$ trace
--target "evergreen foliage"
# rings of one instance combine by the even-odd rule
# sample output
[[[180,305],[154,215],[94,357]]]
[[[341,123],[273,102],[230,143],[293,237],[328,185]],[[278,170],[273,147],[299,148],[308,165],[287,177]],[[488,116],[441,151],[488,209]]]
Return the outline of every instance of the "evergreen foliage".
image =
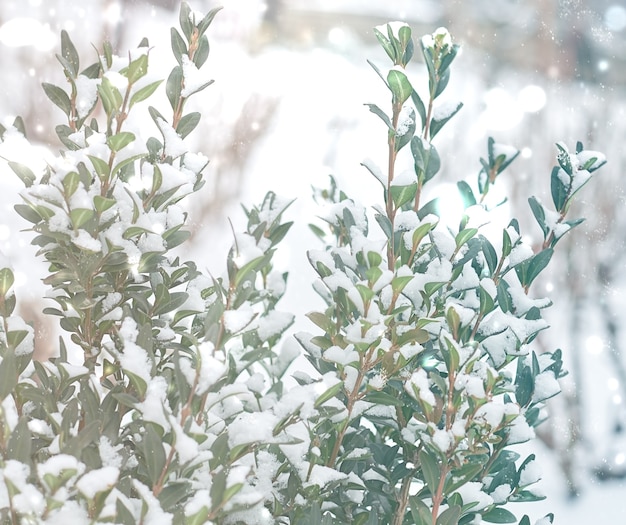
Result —
[[[236,524],[388,524],[451,525],[484,522],[531,524],[527,516],[518,521],[507,502],[539,500],[532,487],[539,478],[534,455],[522,459],[510,446],[532,438],[546,400],[559,392],[557,379],[563,375],[561,350],[537,355],[531,342],[547,326],[540,313],[551,301],[531,296],[533,282],[548,264],[558,240],[582,221],[567,216],[573,197],[605,161],[600,153],[558,145],[558,164],[551,173],[552,204],[549,208],[532,196],[528,201],[545,239],[538,250],[526,245],[514,218],[496,240],[481,233],[492,207],[488,192],[519,152],[489,139],[476,186],[457,183],[466,208],[458,228],[444,227],[436,201],[422,202],[423,187],[435,178],[442,162],[432,141],[463,105],[437,105],[459,49],[443,27],[417,41],[430,79],[423,99],[405,74],[415,51],[410,26],[395,22],[374,30],[392,65],[372,68],[390,91],[390,113],[373,104],[367,105],[386,127],[389,160],[385,171],[368,162],[365,167],[381,184],[382,198],[369,225],[370,211],[332,183],[314,198],[329,210],[324,224],[312,225],[322,244],[308,253],[326,309],[308,314],[316,331],[295,336],[316,373],[308,374],[289,366],[300,356],[293,345],[279,345],[294,316],[277,309],[288,275],[274,270],[271,259],[292,225],[282,218],[290,203],[269,192],[260,205],[246,209],[247,230],[236,233],[223,276],[205,275],[195,263],[174,257],[170,251],[188,239],[181,200],[201,187],[209,159],[188,150],[183,140],[198,125],[202,115],[184,110],[188,98],[210,85],[202,70],[210,52],[206,33],[218,9],[200,17],[183,2],[179,29],[172,28],[171,43],[176,65],[164,84],[146,80],[151,49],[145,40],[125,58],[115,56],[106,42],[97,62],[83,69],[69,36],[63,31],[59,59],[70,90],[44,83],[45,94],[68,118],[55,129],[65,149],[42,174],[14,162],[8,163],[26,185],[15,211],[27,221],[49,270],[46,280],[54,306],[44,312],[60,319],[59,355],[44,362],[33,361],[34,331],[15,313],[14,274],[5,263],[0,270],[0,517],[1,523]],[[149,106],[156,137],[134,128],[127,117],[164,87],[171,107],[166,111]],[[25,130],[18,119],[13,127],[1,129],[3,141],[18,140]],[[411,154],[414,171],[396,174],[397,155]],[[80,349],[83,362],[73,362],[74,349]],[[552,523],[551,514],[538,523]]]

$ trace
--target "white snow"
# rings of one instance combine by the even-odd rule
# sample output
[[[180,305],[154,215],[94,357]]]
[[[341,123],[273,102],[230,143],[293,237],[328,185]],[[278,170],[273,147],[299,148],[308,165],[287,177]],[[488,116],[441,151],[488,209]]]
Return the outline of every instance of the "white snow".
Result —
[[[520,476],[519,485],[523,487],[533,484],[540,480],[542,476],[542,469],[537,460],[536,459],[528,462],[520,472]]]
[[[183,54],[182,58],[183,80],[183,84],[184,86],[181,92],[181,96],[187,98],[197,91],[204,85],[210,81],[205,68],[205,70],[199,70],[194,63],[190,60],[188,56]]]
[[[81,119],[87,116],[97,100],[97,87],[100,83],[100,79],[91,79],[83,75],[78,75],[75,81],[77,93],[76,102],[76,109],[78,114],[78,118]]]
[[[464,506],[474,502],[476,504],[470,509],[476,511],[486,508],[493,503],[493,498],[484,492],[482,484],[479,482],[468,482],[457,489],[455,492],[461,496]]]
[[[164,138],[164,155],[170,157],[177,158],[185,154],[188,150],[188,148],[179,134],[175,131],[171,125],[161,118],[157,118],[156,122]]]
[[[461,104],[461,102],[457,100],[447,100],[440,103],[435,106],[433,112],[433,119],[438,121],[442,121],[451,117]]]
[[[118,468],[111,466],[104,466],[104,467],[92,470],[84,474],[76,483],[76,487],[87,499],[93,499],[99,493],[108,490],[114,486],[117,481],[119,476],[119,472]]]
[[[532,402],[539,402],[551,398],[560,392],[561,388],[552,371],[548,370],[540,373],[535,378],[535,387],[532,398]]]
[[[504,158],[504,162],[511,159],[517,154],[519,150],[513,146],[505,144],[499,143],[494,143],[492,148],[494,159],[496,159],[503,154]]]
[[[257,319],[257,332],[261,340],[265,341],[281,333],[289,327],[294,322],[294,315],[291,313],[272,310],[268,314]]]
[[[414,389],[417,389],[417,392],[420,399],[431,406],[435,406],[436,402],[434,395],[430,390],[430,386],[426,371],[421,368],[412,373],[411,377],[409,379],[405,384],[404,388],[410,396],[415,396]]]
[[[236,310],[228,310],[223,313],[224,328],[231,333],[238,333],[249,325],[257,314],[249,307],[243,307]]]
[[[72,236],[72,243],[79,247],[91,252],[97,253],[102,250],[102,244],[98,239],[94,239],[86,230],[80,229],[76,231],[74,236]]]

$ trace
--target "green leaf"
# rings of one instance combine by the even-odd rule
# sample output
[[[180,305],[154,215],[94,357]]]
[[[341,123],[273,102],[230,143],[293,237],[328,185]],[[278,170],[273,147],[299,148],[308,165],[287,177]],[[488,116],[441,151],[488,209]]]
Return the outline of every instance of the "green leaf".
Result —
[[[81,149],[79,145],[69,138],[69,137],[73,132],[69,126],[62,124],[56,126],[55,130],[59,139],[69,150],[74,151]]]
[[[390,285],[391,283],[392,290],[395,295],[400,294],[402,291],[414,277],[413,275],[406,275],[404,276],[397,276],[392,279]]]
[[[157,81],[153,82],[135,92],[131,97],[130,101],[129,108],[132,108],[134,104],[145,100],[149,98],[156,90],[162,82],[162,79]]]
[[[71,104],[70,99],[66,92],[59,87],[49,83],[43,82],[42,86],[47,97],[68,116],[70,115],[71,111]]]
[[[100,214],[116,205],[117,201],[113,198],[109,198],[103,197],[97,194],[94,198],[94,207],[96,211]]]
[[[175,506],[184,499],[189,496],[192,491],[189,482],[185,481],[174,482],[165,486],[159,495],[158,498],[163,510],[168,511],[175,510]]]
[[[222,9],[222,6],[211,9],[197,25],[198,31],[200,36],[204,35],[204,34],[212,22],[217,13]]]
[[[71,210],[70,215],[70,219],[72,223],[74,229],[79,229],[94,217],[94,210],[90,209],[79,208]]]
[[[199,511],[194,514],[190,516],[186,516],[184,524],[188,525],[202,525],[206,524],[209,520],[208,519],[210,512],[207,506],[203,506]]]
[[[456,107],[451,111],[446,113],[445,117],[439,119],[433,118],[430,125],[430,139],[434,138],[443,127],[450,119],[456,115],[463,106],[463,102],[458,102]]]
[[[314,407],[318,408],[322,405],[327,401],[334,397],[340,392],[343,387],[343,382],[340,381],[332,386],[323,393],[315,400]]]
[[[128,79],[129,84],[133,84],[141,78],[147,74],[148,62],[148,54],[141,54],[139,57],[131,62],[124,72]]]
[[[566,202],[571,184],[571,182],[566,186],[559,175],[562,171],[557,167],[555,166],[552,171],[551,176],[551,193],[554,205],[557,211],[562,211]]]
[[[388,71],[387,82],[392,93],[392,99],[394,104],[402,105],[411,96],[413,89],[405,73],[397,69],[392,69]]]
[[[36,180],[36,176],[28,166],[12,161],[8,161],[9,166],[18,176],[23,182],[26,187],[30,187]]]
[[[402,399],[383,391],[370,391],[365,395],[364,400],[367,402],[377,405],[403,407],[404,403]]]
[[[133,515],[126,507],[120,499],[116,499],[116,515],[115,519],[122,525],[136,525],[136,521]]]
[[[432,494],[436,494],[441,474],[439,466],[433,454],[423,449],[419,452],[419,460],[424,478],[425,481],[431,493]]]
[[[122,96],[117,87],[114,86],[107,77],[103,77],[101,82],[96,86],[106,114],[110,119],[118,112],[121,107],[123,101]]]
[[[537,222],[542,230],[544,234],[544,239],[548,232],[548,227],[546,224],[545,215],[545,211],[543,207],[535,197],[531,196],[528,200],[531,210]]]
[[[107,143],[112,150],[116,152],[120,151],[122,149],[134,141],[136,137],[133,133],[129,132],[122,132],[111,136],[107,138]]]
[[[181,96],[183,77],[182,66],[175,66],[172,70],[166,82],[166,94],[171,106],[173,110],[176,110],[179,100]]]
[[[415,197],[417,190],[417,183],[413,183],[406,186],[401,186],[391,185],[390,190],[391,196],[396,208],[401,208],[405,204],[412,201]]]
[[[378,116],[387,126],[391,131],[394,131],[393,127],[391,123],[391,120],[387,114],[375,104],[365,104],[374,115]]]
[[[191,41],[192,34],[194,26],[191,19],[192,15],[191,10],[189,6],[186,2],[182,2],[180,7],[179,16],[179,23],[184,34],[187,39],[187,41]]]
[[[67,62],[72,77],[74,78],[78,75],[79,69],[79,55],[68,34],[67,31],[63,30],[61,32],[61,40],[62,56]]]
[[[467,463],[467,464],[458,469],[454,470],[451,477],[448,478],[445,487],[445,493],[449,494],[453,492],[461,486],[474,479],[483,469],[484,465],[481,463]]]
[[[22,416],[13,430],[9,438],[7,447],[6,458],[16,460],[27,465],[31,464],[32,437],[28,425],[28,417]]]
[[[375,218],[381,228],[381,229],[388,239],[390,239],[392,235],[392,226],[389,218],[385,215],[379,213],[375,214]]]
[[[409,498],[411,517],[415,525],[432,525],[432,517],[431,512],[429,508],[418,496],[414,495]]]
[[[0,402],[12,393],[18,381],[18,373],[16,357],[14,352],[10,350],[6,350],[2,361],[0,363]]]
[[[15,204],[14,207],[15,211],[23,218],[28,221],[35,224],[39,223],[42,219],[42,217],[32,206],[24,204]]]
[[[509,511],[501,507],[495,507],[490,511],[482,515],[482,519],[487,522],[494,523],[514,523],[517,521],[515,515]]]
[[[78,187],[80,181],[80,177],[78,173],[73,171],[66,174],[63,179],[62,184],[64,188],[66,197],[70,197],[74,194]]]
[[[534,255],[533,257],[524,261],[515,267],[515,269],[521,284],[525,287],[529,287],[537,276],[546,268],[550,261],[554,251],[552,248],[547,248]]]
[[[197,68],[201,68],[207,60],[209,53],[210,48],[208,39],[205,35],[199,38],[197,50],[193,57],[193,61]],[[211,81],[196,91],[194,93],[203,89],[208,85],[209,85],[214,81]]]
[[[154,485],[158,482],[166,463],[166,455],[162,438],[155,429],[154,424],[150,423],[146,423],[145,431],[143,435],[142,448],[143,457],[150,481]]]
[[[479,310],[481,315],[485,315],[489,313],[493,310],[495,306],[493,298],[489,294],[482,286],[479,286],[480,302]]]
[[[392,62],[396,63],[396,53],[394,48],[391,42],[388,37],[381,32],[375,27],[373,30],[376,37],[380,44],[388,55]]]
[[[68,440],[62,448],[61,453],[74,455],[76,458],[80,459],[83,452],[88,446],[98,441],[98,440],[101,435],[101,427],[100,429],[101,422],[98,420],[94,420],[84,426],[77,435]]]
[[[415,171],[423,184],[433,178],[435,174],[439,171],[441,163],[439,155],[436,149],[431,143],[424,140],[419,136],[414,136],[411,141],[411,150],[414,160]]]
[[[11,269],[7,267],[0,269],[0,297],[4,298],[14,282],[14,275]]]
[[[527,406],[531,401],[534,388],[534,378],[530,367],[521,364],[521,359],[518,367],[515,382],[515,396],[518,403],[521,407]],[[525,417],[521,413],[518,417]]]
[[[201,114],[198,112],[192,112],[182,117],[179,122],[177,126],[176,131],[183,139],[189,135],[197,126],[201,119]]]
[[[457,234],[455,238],[456,248],[459,249],[478,233],[478,228],[468,228],[463,230],[462,230]]]
[[[472,190],[468,183],[464,181],[457,181],[457,187],[463,201],[464,209],[465,209],[476,204],[476,200]]]
[[[436,525],[457,525],[461,515],[462,508],[459,504],[451,506],[438,516],[436,521]]]
[[[172,51],[176,60],[177,60],[178,64],[182,66],[182,56],[188,54],[188,50],[185,42],[180,34],[176,28],[172,27],[171,30],[171,45]]]
[[[411,97],[414,104],[420,116],[421,120],[422,128],[426,121],[426,111],[425,106],[422,100],[417,91],[413,90]]]
[[[490,241],[484,236],[480,235],[479,238],[481,244],[483,255],[489,269],[489,275],[493,277],[498,261],[497,256],[494,248]]]

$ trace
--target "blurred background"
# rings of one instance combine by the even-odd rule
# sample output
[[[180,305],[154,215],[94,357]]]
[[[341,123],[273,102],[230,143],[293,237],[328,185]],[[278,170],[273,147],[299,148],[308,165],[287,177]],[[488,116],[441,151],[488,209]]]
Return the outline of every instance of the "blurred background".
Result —
[[[185,255],[219,275],[231,240],[229,216],[236,226],[244,223],[237,203],[255,204],[270,189],[296,200],[288,217],[297,222],[277,262],[290,272],[291,287],[281,308],[302,313],[320,306],[309,286],[314,277],[303,252],[316,242],[306,226],[317,213],[311,199],[311,185],[324,185],[332,173],[349,194],[369,205],[380,201],[377,188],[360,164],[367,156],[384,165],[387,133],[363,103],[389,104],[386,90],[365,59],[386,67],[386,57],[378,47],[371,28],[390,20],[405,20],[413,28],[414,39],[445,25],[464,50],[452,67],[452,78],[444,99],[463,101],[464,107],[435,141],[444,163],[433,192],[455,209],[454,184],[461,179],[474,184],[489,135],[520,150],[521,154],[495,187],[508,201],[499,212],[505,225],[512,216],[519,217],[525,237],[540,244],[540,231],[529,212],[527,198],[532,195],[549,202],[550,175],[557,140],[573,149],[579,139],[587,149],[604,151],[609,163],[583,193],[571,215],[588,219],[560,244],[550,269],[535,287],[535,295],[550,295],[554,304],[545,315],[553,327],[538,340],[539,350],[563,349],[569,374],[562,383],[563,394],[548,406],[551,418],[540,430],[538,443],[527,445],[545,465],[543,488],[549,500],[511,511],[539,516],[555,511],[557,524],[623,523],[626,512],[626,376],[624,321],[626,281],[626,223],[624,170],[626,154],[626,1],[618,0],[222,0],[223,9],[208,32],[212,47],[207,66],[216,83],[189,102],[204,118],[188,141],[211,159],[205,188],[188,204],[193,243]],[[40,82],[66,83],[53,54],[60,51],[59,31],[68,30],[85,66],[95,61],[104,39],[122,56],[146,35],[152,47],[150,74],[165,79],[174,64],[169,42],[169,27],[177,24],[179,0],[86,0],[76,3],[65,0],[1,0],[0,5],[0,121],[9,126],[17,114],[23,116],[30,138],[47,156],[61,149],[53,127],[62,122],[62,113],[46,100]],[[43,266],[37,263],[27,235],[18,232],[27,225],[11,210],[19,198],[20,181],[3,164],[0,168],[0,248],[16,267],[23,315],[38,326],[38,353],[44,357],[52,351],[55,328],[40,318]],[[417,85],[426,78],[419,56],[408,70]],[[205,0],[194,0],[191,9],[203,13],[219,4]]]

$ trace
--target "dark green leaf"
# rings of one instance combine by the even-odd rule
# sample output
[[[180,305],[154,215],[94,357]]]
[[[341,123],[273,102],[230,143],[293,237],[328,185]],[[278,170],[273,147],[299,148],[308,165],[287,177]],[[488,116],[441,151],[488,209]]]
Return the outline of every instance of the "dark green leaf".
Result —
[[[314,407],[318,408],[330,399],[336,396],[340,392],[343,387],[343,382],[338,382],[332,386],[323,393],[315,400]]]
[[[69,97],[65,91],[59,87],[49,83],[43,82],[42,86],[47,97],[69,117],[71,110],[71,103]]]
[[[388,71],[387,82],[392,93],[393,103],[401,105],[411,96],[413,89],[405,73],[397,69],[392,69]]]
[[[417,183],[413,183],[406,186],[400,186],[392,185],[390,189],[391,196],[393,201],[396,208],[401,208],[405,204],[411,202],[415,197],[417,190]]]
[[[558,174],[564,173],[559,168],[555,166],[552,171],[551,178],[551,193],[554,205],[557,211],[562,211],[566,202],[571,183],[572,182],[565,183]]]
[[[131,97],[129,107],[132,108],[134,104],[147,99],[155,92],[158,87],[162,82],[162,79],[157,81],[153,82],[136,91]]]
[[[379,117],[387,126],[391,131],[395,131],[393,127],[392,123],[388,115],[381,110],[377,105],[373,104],[365,104],[369,109],[373,113]]]
[[[18,381],[18,373],[15,352],[8,350],[6,350],[2,361],[0,363],[0,402],[12,393]]]
[[[166,82],[166,94],[171,106],[173,110],[176,110],[181,96],[183,77],[182,66],[175,66],[172,70]]]
[[[6,454],[7,459],[13,459],[21,462],[27,465],[31,464],[32,437],[28,425],[28,418],[26,416],[22,416],[13,430],[10,435],[8,442]]]
[[[490,511],[482,515],[482,519],[487,522],[494,523],[514,523],[517,521],[515,515],[509,511],[503,508],[499,507],[495,507]]]
[[[463,201],[464,209],[465,209],[476,204],[476,200],[472,190],[468,183],[464,181],[457,181],[457,187]]]
[[[204,35],[204,34],[212,22],[217,13],[223,8],[221,7],[217,7],[212,9],[211,9],[197,25],[199,34],[200,36]]]
[[[13,207],[19,215],[26,220],[35,224],[39,223],[43,219],[32,206],[24,204],[17,204]]]
[[[183,139],[196,128],[201,118],[201,114],[198,112],[192,112],[182,117],[179,122],[177,126],[176,131]]]
[[[66,30],[61,30],[61,40],[62,56],[67,62],[68,68],[73,78],[77,77],[79,70],[79,56],[76,49],[71,40]]]
[[[433,118],[430,125],[430,139],[434,138],[447,122],[458,113],[458,112],[463,106],[463,102],[458,102],[456,106],[452,111],[446,112],[445,116],[438,119]]]
[[[182,2],[180,7],[179,16],[179,23],[184,34],[187,39],[187,41],[191,41],[194,24],[191,19],[193,15],[189,6],[186,2]]]
[[[433,454],[423,449],[419,453],[419,460],[424,478],[425,481],[431,493],[432,494],[436,494],[441,474],[439,466],[436,459]]]
[[[125,72],[129,82],[129,84],[133,84],[141,78],[146,75],[148,67],[148,54],[141,54],[139,57],[131,62]]]
[[[209,53],[210,47],[208,39],[205,35],[199,38],[198,47],[195,54],[194,53],[193,61],[197,68],[201,68],[207,60]]]
[[[424,140],[419,136],[414,136],[411,141],[411,150],[414,160],[415,170],[423,184],[428,181],[439,171],[441,163],[439,155],[435,147],[430,143]]]
[[[544,234],[544,239],[548,232],[548,227],[545,220],[545,211],[543,207],[535,197],[531,196],[528,200],[531,210],[533,214]]]
[[[479,232],[477,228],[468,228],[463,230],[462,230],[456,235],[455,240],[456,245],[457,249],[464,245]]]
[[[78,208],[71,210],[70,214],[70,218],[74,229],[79,229],[92,219],[94,215],[94,211],[91,209]]]
[[[11,269],[6,267],[0,269],[0,297],[4,298],[14,282],[14,275]]]
[[[388,55],[392,62],[396,63],[396,53],[394,47],[388,37],[381,32],[375,27],[373,30],[376,37],[380,44]]]
[[[12,161],[8,161],[9,166],[18,176],[22,180],[26,187],[30,187],[36,180],[36,176],[28,166]]]
[[[143,435],[143,440],[141,444],[142,448],[143,457],[150,481],[154,485],[158,482],[166,463],[166,455],[162,439],[155,429],[153,424],[147,422],[145,431]]]
[[[108,137],[107,142],[109,146],[113,151],[117,152],[124,148],[135,140],[135,135],[130,132],[121,132],[117,134]]]
[[[400,407],[404,406],[404,401],[400,398],[383,391],[371,391],[366,394],[364,398],[366,402],[374,403],[376,405],[393,406]]]
[[[438,516],[436,521],[436,525],[457,525],[461,515],[462,507],[458,505],[451,506]]]

